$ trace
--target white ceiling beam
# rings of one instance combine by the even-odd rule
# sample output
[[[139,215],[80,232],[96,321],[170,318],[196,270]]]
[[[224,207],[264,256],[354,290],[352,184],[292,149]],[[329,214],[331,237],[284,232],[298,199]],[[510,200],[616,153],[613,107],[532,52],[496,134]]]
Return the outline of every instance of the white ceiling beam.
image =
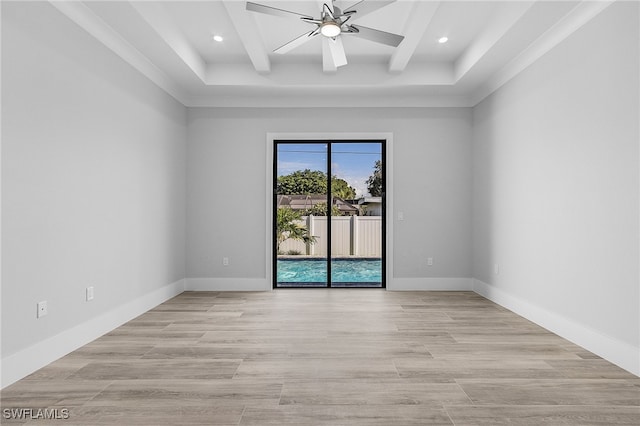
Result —
[[[223,0],[223,4],[250,59],[257,73],[265,74],[271,72],[271,65],[267,50],[263,42],[261,34],[260,34],[252,13],[247,11],[244,1],[230,0]]]
[[[198,52],[189,42],[169,14],[164,6],[161,2],[147,2],[133,1],[129,3],[160,37],[175,53],[194,74],[204,83],[206,83],[206,73],[207,67],[205,62]]]
[[[403,72],[414,53],[428,27],[440,4],[440,1],[417,1],[414,6],[405,27],[403,34],[405,38],[395,50],[391,57],[389,64],[389,72],[396,73]]]
[[[496,90],[501,87],[532,64],[612,4],[615,0],[604,0],[602,1],[582,1],[568,14],[543,34],[498,72],[483,84],[470,98],[474,106]]]
[[[497,13],[493,20],[486,26],[486,30],[476,38],[473,42],[458,59],[454,64],[455,80],[458,81],[471,71],[476,64],[491,51],[491,50],[517,23],[527,12],[533,5],[536,1],[523,1],[519,2],[507,2],[497,7],[503,7],[503,10]]]
[[[52,5],[77,25],[88,33],[163,90],[180,102],[186,105],[187,93],[146,57],[99,17],[83,3],[78,1],[65,1],[49,0]]]

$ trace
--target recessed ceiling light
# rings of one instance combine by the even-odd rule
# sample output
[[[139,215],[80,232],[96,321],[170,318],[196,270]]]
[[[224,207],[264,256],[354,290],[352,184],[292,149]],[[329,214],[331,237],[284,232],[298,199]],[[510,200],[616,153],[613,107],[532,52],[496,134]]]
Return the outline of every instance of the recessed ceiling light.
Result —
[[[440,38],[439,37],[438,42],[441,44],[443,44],[447,42],[448,41],[448,37],[444,36]]]
[[[221,42],[225,39],[222,36],[218,35],[214,35],[213,38],[214,41],[219,42]]]

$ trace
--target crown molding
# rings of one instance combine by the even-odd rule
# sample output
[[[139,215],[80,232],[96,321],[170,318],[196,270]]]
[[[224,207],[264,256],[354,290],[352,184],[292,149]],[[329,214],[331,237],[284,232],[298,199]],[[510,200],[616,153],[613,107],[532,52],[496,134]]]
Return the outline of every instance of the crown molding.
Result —
[[[201,96],[192,96],[185,99],[184,106],[191,107],[258,108],[336,108],[336,96],[331,94],[310,96],[300,95],[281,95],[277,96],[244,94],[231,92],[217,95]],[[356,93],[340,101],[339,107],[354,108],[427,108],[432,107],[439,108],[472,107],[471,99],[465,96],[439,95],[402,95],[392,96],[386,95],[366,94],[363,90],[361,94]]]

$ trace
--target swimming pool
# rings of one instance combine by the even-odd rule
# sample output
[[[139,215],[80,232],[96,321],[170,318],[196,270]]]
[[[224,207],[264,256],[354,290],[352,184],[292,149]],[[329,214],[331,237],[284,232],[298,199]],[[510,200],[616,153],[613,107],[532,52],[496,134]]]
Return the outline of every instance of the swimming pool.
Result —
[[[382,264],[381,259],[360,258],[354,259],[335,258],[331,262],[331,276],[332,286],[367,287],[382,287]],[[279,287],[305,286],[312,286],[327,287],[327,264],[326,259],[319,258],[309,259],[287,259],[277,259],[277,279]]]

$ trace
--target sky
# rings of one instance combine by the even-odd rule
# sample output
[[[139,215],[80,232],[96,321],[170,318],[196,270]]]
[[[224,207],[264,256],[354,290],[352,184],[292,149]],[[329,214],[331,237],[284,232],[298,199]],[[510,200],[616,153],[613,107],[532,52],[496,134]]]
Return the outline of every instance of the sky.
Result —
[[[356,189],[356,197],[369,195],[367,189],[366,180],[373,174],[375,161],[381,159],[381,143],[355,142],[332,142],[332,167],[331,174],[348,182],[350,186]],[[326,173],[327,165],[327,143],[302,143],[288,144],[278,144],[278,167],[277,176],[287,175],[296,171],[306,169],[322,171]]]

